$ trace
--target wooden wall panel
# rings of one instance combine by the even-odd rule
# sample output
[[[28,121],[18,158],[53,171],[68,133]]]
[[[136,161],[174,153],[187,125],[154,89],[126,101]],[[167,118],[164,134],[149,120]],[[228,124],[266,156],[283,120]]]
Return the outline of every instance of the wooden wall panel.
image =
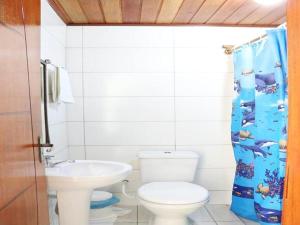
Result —
[[[247,0],[227,0],[224,5],[209,19],[208,23],[219,24],[221,23],[229,17],[244,4]]]
[[[128,0],[122,0],[121,4],[122,6],[122,18],[123,23],[138,23],[140,22],[141,14],[142,0],[134,0],[136,1]]]
[[[288,156],[287,161],[287,175],[285,181],[283,225],[298,225],[300,220],[300,179],[300,150],[299,152],[300,140],[299,136],[300,134],[300,91],[299,87],[300,81],[300,44],[299,40],[300,34],[300,0],[288,0],[287,11],[288,46],[288,65],[289,105],[288,135],[288,145],[287,152]]]
[[[23,34],[24,30],[23,29],[23,24],[20,24],[20,21],[22,21],[22,8],[21,1],[2,1],[4,0],[0,1],[0,24],[5,24],[5,25],[10,27],[10,28],[14,29],[22,34]]]
[[[0,212],[0,225],[35,225],[37,224],[37,220],[36,199],[36,194],[35,185],[32,185],[18,196],[18,198],[11,204],[6,207],[2,210]]]
[[[90,1],[84,0],[78,0],[85,15],[89,23],[102,23],[104,22],[104,18],[101,6],[99,0],[88,0]]]
[[[183,0],[164,0],[162,5],[161,9],[157,18],[157,22],[160,23],[172,23],[173,20],[177,14],[180,7],[183,2]]]
[[[192,18],[195,14],[200,8],[204,2],[206,0],[184,0],[184,1],[179,10],[174,20],[173,19],[173,23],[188,23]]]
[[[195,15],[191,21],[191,23],[206,23],[214,14],[226,1],[227,0],[208,0],[210,1],[205,1],[205,2]]]
[[[104,14],[105,20],[108,23],[122,23],[122,16],[121,5],[120,0],[100,0],[101,2]]]
[[[161,7],[162,3],[163,0],[143,0],[142,3],[141,21],[141,23],[155,23],[159,12]]]

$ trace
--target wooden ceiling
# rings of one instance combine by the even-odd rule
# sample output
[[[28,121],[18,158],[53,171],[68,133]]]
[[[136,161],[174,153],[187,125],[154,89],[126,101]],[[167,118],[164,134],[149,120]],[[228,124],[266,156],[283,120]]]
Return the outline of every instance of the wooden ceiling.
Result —
[[[125,24],[148,25],[172,25],[201,25],[224,25],[247,26],[275,26],[285,22],[286,17],[286,5],[285,1],[277,5],[267,6],[261,5],[252,0],[48,0],[50,4],[67,25],[97,24],[102,25]]]

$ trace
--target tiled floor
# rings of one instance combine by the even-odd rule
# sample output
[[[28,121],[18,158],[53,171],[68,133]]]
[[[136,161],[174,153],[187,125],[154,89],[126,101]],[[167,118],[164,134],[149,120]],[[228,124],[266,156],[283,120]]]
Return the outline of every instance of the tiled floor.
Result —
[[[230,211],[228,205],[207,205],[198,211],[190,215],[190,219],[191,225],[259,225],[259,224],[251,221],[240,218]],[[148,225],[148,222],[151,215],[147,210],[140,206],[123,206],[121,205],[117,207],[129,209],[133,211],[129,214],[118,218],[118,219],[115,225]],[[57,217],[54,213],[50,213],[51,218],[52,222],[51,225],[59,225],[58,222]]]
[[[190,217],[191,224],[196,225],[259,225],[257,223],[247,220],[240,218],[230,211],[228,205],[207,205],[195,213],[193,213]],[[138,207],[131,206],[131,207],[122,206],[120,207],[128,208],[132,209],[132,213],[124,217],[125,218],[120,217],[115,225],[148,225],[148,222],[151,215],[147,210],[140,206]]]

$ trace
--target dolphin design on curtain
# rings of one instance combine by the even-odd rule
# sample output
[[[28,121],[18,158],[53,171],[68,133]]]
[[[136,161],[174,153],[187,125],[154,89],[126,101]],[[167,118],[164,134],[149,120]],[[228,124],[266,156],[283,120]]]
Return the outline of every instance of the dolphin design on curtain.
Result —
[[[232,201],[231,210],[240,216],[256,221],[263,225],[277,225],[281,223],[281,217],[284,179],[285,175],[286,157],[287,129],[287,57],[286,28],[280,28],[267,31],[267,38],[254,43],[246,45],[234,52],[234,86],[235,96],[233,102],[231,136],[236,162],[236,171],[232,194]]]

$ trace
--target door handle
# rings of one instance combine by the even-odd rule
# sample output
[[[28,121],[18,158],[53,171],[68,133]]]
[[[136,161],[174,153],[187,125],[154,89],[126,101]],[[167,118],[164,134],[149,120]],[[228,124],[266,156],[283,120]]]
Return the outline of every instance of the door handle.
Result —
[[[45,147],[53,147],[53,144],[49,143],[43,143],[45,144],[40,143],[38,145],[37,143],[34,147],[44,148]]]

